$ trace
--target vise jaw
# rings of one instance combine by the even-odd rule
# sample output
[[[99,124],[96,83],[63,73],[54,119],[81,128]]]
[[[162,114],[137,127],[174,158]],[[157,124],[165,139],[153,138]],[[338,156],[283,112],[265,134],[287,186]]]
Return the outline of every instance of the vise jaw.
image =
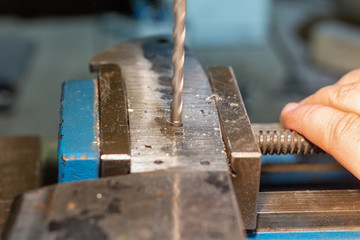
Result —
[[[87,139],[82,139],[81,144],[88,143],[95,151],[99,158],[90,160],[98,165],[88,179],[133,173],[152,172],[160,170],[195,171],[214,171],[229,172],[232,180],[245,224],[247,229],[254,229],[256,224],[256,206],[260,175],[261,157],[237,83],[231,67],[210,67],[205,74],[200,64],[189,50],[186,51],[186,60],[184,68],[185,80],[183,96],[184,106],[182,127],[176,127],[168,123],[171,97],[171,63],[172,43],[163,37],[136,40],[115,46],[100,53],[90,60],[90,69],[98,74],[97,80],[87,82],[96,90],[95,95],[88,103],[93,112],[91,122],[94,135]],[[62,138],[59,142],[59,182],[71,181],[83,174],[82,167],[75,168],[71,163],[85,164],[79,158],[86,153],[72,154],[72,151],[80,149],[72,143],[83,136],[83,132],[90,127],[83,123],[82,113],[74,114],[67,114],[66,99],[63,98],[62,117],[63,124],[60,130]],[[78,134],[66,139],[66,122],[70,124],[75,121],[79,124],[77,130],[72,129],[71,134]],[[64,164],[64,156],[74,156],[68,164]],[[67,85],[73,84],[71,81],[65,84],[63,96],[67,96]],[[63,147],[64,141],[70,144],[74,149]],[[67,174],[67,169],[79,171]],[[75,94],[82,89],[75,89]],[[69,100],[77,97],[68,96]],[[66,121],[66,117],[72,118]]]
[[[31,211],[29,218],[37,221],[15,219],[7,229],[4,239],[17,239],[24,237],[19,229],[24,229],[37,239],[64,239],[75,234],[68,222],[72,223],[84,233],[92,229],[92,234],[101,237],[132,239],[245,239],[244,229],[239,203],[245,206],[240,208],[247,228],[254,229],[256,221],[256,197],[258,193],[261,155],[256,144],[231,68],[213,68],[209,70],[213,85],[199,63],[188,49],[184,68],[185,78],[183,97],[183,126],[177,127],[168,123],[171,97],[171,68],[172,42],[160,37],[130,41],[106,50],[91,59],[89,68],[98,74],[97,79],[65,82],[63,86],[59,140],[59,182],[64,183],[25,194],[17,204],[18,209],[24,209],[24,202]],[[223,133],[229,126],[221,125],[216,103],[226,99],[227,95],[212,91],[224,79],[235,89],[231,107],[235,110],[243,109],[238,114],[245,114],[240,124],[247,124],[250,131],[240,132],[251,138],[244,141],[249,155],[237,155],[241,149],[233,140],[233,135]],[[248,164],[259,172],[253,174],[248,186],[246,175],[235,172]],[[233,183],[246,187],[246,194],[234,190]],[[34,206],[40,203],[49,211],[45,215]],[[225,151],[223,139],[226,135],[226,146],[232,147]],[[37,227],[33,229],[32,222],[37,222]],[[239,161],[247,162],[243,166]],[[99,179],[94,181],[77,181]]]

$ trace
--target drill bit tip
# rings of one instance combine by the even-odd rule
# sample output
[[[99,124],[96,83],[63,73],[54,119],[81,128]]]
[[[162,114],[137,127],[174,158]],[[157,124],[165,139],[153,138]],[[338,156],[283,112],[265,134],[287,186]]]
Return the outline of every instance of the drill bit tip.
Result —
[[[185,59],[184,42],[185,44],[185,28],[186,6],[186,0],[174,0],[173,8],[174,12],[175,22],[173,31],[174,49],[172,57],[173,73],[172,79],[173,99],[171,105],[171,121],[173,125],[178,126],[182,125],[181,121],[181,117],[183,108],[183,104],[182,95],[184,78],[183,75],[183,71]]]

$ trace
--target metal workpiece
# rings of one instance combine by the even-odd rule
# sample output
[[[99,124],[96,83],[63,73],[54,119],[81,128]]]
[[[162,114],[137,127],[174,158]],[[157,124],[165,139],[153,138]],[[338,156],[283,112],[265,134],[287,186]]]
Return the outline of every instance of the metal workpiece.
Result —
[[[115,65],[106,65],[100,67],[98,71],[99,96],[100,134],[100,175],[103,177],[126,174],[130,173],[131,163],[130,134],[129,129],[127,99],[125,84],[119,67]]]
[[[242,215],[246,229],[251,230],[255,229],[256,225],[256,211],[257,195],[259,190],[261,166],[261,153],[256,143],[249,119],[241,96],[237,82],[231,67],[209,67],[207,72],[215,98],[216,104],[221,125],[223,139],[229,163],[234,174],[232,179]]]
[[[85,181],[55,185],[26,193],[16,202],[11,220],[4,233],[3,240],[34,239],[40,240],[91,239],[169,239],[177,240],[210,239],[245,239],[244,232],[229,175],[221,172],[202,172],[162,172],[135,174],[105,178],[94,181]]]
[[[181,126],[181,120],[183,105],[182,95],[184,80],[183,71],[185,59],[185,52],[184,48],[186,32],[185,26],[186,8],[186,0],[173,0],[173,9],[175,20],[173,32],[174,50],[173,49],[172,62],[173,70],[172,83],[173,97],[171,105],[171,123],[178,127]]]
[[[272,155],[274,154],[278,155],[283,154],[305,154],[324,153],[324,151],[315,145],[310,142],[304,137],[300,134],[294,131],[289,130],[284,128],[279,124],[273,123],[275,124],[252,124],[253,128],[257,142],[263,155],[268,154]]]
[[[100,161],[99,146],[99,133],[97,85],[97,80],[72,80],[64,82],[62,89],[62,93],[59,130],[58,143],[58,182],[62,182],[77,181],[82,180],[95,179],[99,177],[99,165]]]
[[[322,191],[294,191],[264,192],[259,192],[258,211],[258,221],[257,232],[303,231],[360,231],[360,190],[326,190]],[[358,232],[356,236],[360,236]]]
[[[150,38],[135,40],[121,44],[106,50],[92,58],[90,63],[92,71],[98,71],[101,66],[110,64],[119,66],[121,70],[121,76],[125,83],[128,101],[129,125],[130,129],[131,173],[144,172],[149,172],[157,170],[169,170],[174,169],[188,171],[228,171],[221,135],[220,125],[215,104],[208,79],[202,67],[189,50],[186,51],[186,61],[184,67],[184,77],[189,80],[184,83],[183,96],[184,107],[182,117],[183,127],[176,127],[169,122],[170,116],[170,107],[172,96],[171,78],[172,74],[171,60],[173,47],[172,41],[164,37],[154,37]]]
[[[14,197],[25,192],[26,191],[34,189],[40,186],[42,181],[41,170],[41,141],[39,137],[33,136],[26,136],[20,137],[4,137],[0,138],[0,151],[1,153],[0,162],[0,235],[1,233],[9,213],[12,202]]]

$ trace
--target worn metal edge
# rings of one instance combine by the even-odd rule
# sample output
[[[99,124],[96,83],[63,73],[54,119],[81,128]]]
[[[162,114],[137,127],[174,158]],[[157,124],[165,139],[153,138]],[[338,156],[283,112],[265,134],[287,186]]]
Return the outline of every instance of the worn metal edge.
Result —
[[[119,66],[112,64],[100,66],[98,69],[98,87],[99,109],[100,140],[100,176],[104,177],[129,174],[131,169],[131,156],[129,124],[128,109],[127,96],[125,83]]]
[[[59,128],[58,139],[58,181],[62,183],[63,182],[94,179],[99,177],[100,156],[99,147],[99,126],[98,107],[97,86],[97,82],[96,78],[91,80],[70,80],[66,81],[62,84]],[[79,102],[74,101],[74,97],[81,98],[78,91],[75,96],[69,95],[65,92],[66,88],[73,91],[78,87],[77,91],[84,90],[86,91],[90,89],[84,88],[85,84],[92,82],[92,92],[86,92],[90,97]],[[64,115],[65,115],[64,111],[69,111],[63,108],[68,104],[70,105],[65,107],[70,109],[73,112],[75,108],[79,109],[88,104],[92,107],[89,109],[83,108],[88,114],[86,114],[86,124],[84,124],[84,120],[79,111],[75,111],[76,116],[69,114],[71,124],[65,123]],[[64,137],[64,127],[68,131],[70,125],[72,129],[76,126],[80,128],[71,131],[70,138]],[[80,152],[72,148],[77,145],[81,148]],[[83,133],[85,131],[90,134],[84,137]],[[72,142],[72,144],[65,144],[64,141]],[[76,83],[84,86],[80,86],[78,85],[72,86]],[[81,122],[81,124],[76,125],[75,122]],[[67,103],[69,100],[72,104]],[[76,105],[71,105],[75,102]]]
[[[262,155],[256,141],[254,132],[244,104],[242,98],[232,67],[228,66],[216,66],[214,67],[208,67],[206,70],[213,92],[223,135],[223,140],[227,150],[229,159],[232,169],[236,173],[241,171],[241,169],[237,169],[236,163],[241,158],[257,158],[261,162],[261,157]],[[241,131],[247,131],[248,138],[246,142],[247,146],[243,146],[236,141],[243,136],[233,134],[237,127]],[[233,116],[229,116],[231,112]],[[245,126],[241,126],[242,123]],[[229,120],[230,117],[232,121]]]
[[[268,240],[291,239],[304,239],[313,240],[317,239],[336,240],[343,239],[352,240],[356,240],[360,239],[360,231],[347,231],[337,230],[339,231],[333,230],[316,230],[312,231],[293,231],[261,232],[257,232],[248,234],[248,240]]]
[[[206,184],[207,191],[201,195],[208,195],[209,202],[216,203],[218,207],[213,208],[211,212],[224,212],[219,208],[225,199],[227,204],[224,208],[227,215],[219,215],[219,219],[226,220],[218,226],[227,226],[230,231],[225,239],[244,239],[244,231],[228,173],[222,172],[194,172],[177,172],[171,173],[163,171],[148,173],[138,173],[125,176],[119,176],[95,180],[60,184],[46,187],[36,190],[30,191],[23,195],[13,210],[12,219],[7,230],[6,239],[51,239],[56,236],[62,239],[64,237],[63,232],[70,231],[84,230],[83,226],[88,226],[89,222],[81,216],[89,215],[96,217],[99,209],[107,209],[108,205],[112,198],[121,196],[121,192],[135,191],[136,196],[141,196],[149,179],[158,182],[159,186],[152,184],[146,188],[145,195],[155,195],[160,200],[167,196],[171,208],[180,206],[171,206],[177,196],[184,200],[181,204],[185,207],[184,211],[193,215],[195,210],[188,207],[192,202],[186,200],[189,196],[195,199],[194,205],[206,209],[208,205],[198,199],[197,191],[201,191],[202,187],[193,189],[190,179],[194,178],[201,181],[195,181],[195,184]],[[116,228],[115,215],[130,223],[135,220],[125,218],[124,212],[100,212],[107,214],[112,224],[101,225],[101,231],[108,233],[113,233],[123,236]],[[167,228],[166,231],[173,231],[177,235],[181,230],[179,237],[184,236],[184,239],[193,239],[186,237],[190,230],[180,225],[181,229],[175,229]],[[147,201],[131,201],[131,197],[123,200],[121,204],[142,205],[148,209]],[[71,220],[71,216],[80,216],[80,225],[74,226]],[[89,203],[96,203],[99,208],[94,207],[84,212],[89,206],[78,204],[82,202]],[[206,226],[206,222],[199,222],[201,226],[206,228],[208,233],[213,234],[212,229]],[[209,235],[194,229],[202,239],[207,239]],[[187,195],[188,191],[180,191],[182,186],[195,191]],[[171,217],[178,218],[179,216],[170,211],[165,211]],[[192,216],[200,220],[208,215],[204,211],[204,216],[200,215]],[[149,223],[156,229],[162,226],[155,226],[158,222],[154,221]],[[217,218],[211,217],[212,224],[217,224]],[[158,181],[163,179],[168,181],[170,176],[174,182]],[[186,184],[179,184],[178,179],[183,179]],[[138,223],[136,227],[141,229],[145,226]],[[147,217],[158,218],[155,213]],[[60,226],[61,220],[69,224]],[[156,208],[162,209],[163,205],[155,205]],[[187,219],[187,215],[179,215],[183,219]],[[141,213],[134,218],[141,219]],[[90,198],[82,198],[85,196],[94,196]],[[90,223],[91,228],[97,225]],[[173,209],[177,212],[182,209]],[[114,195],[110,194],[113,190]],[[229,229],[230,225],[234,227]]]
[[[321,191],[295,191],[273,192],[260,192],[258,199],[258,225],[256,231],[261,232],[294,231],[327,231],[331,230],[352,231],[360,230],[360,190],[325,190]]]
[[[233,172],[232,180],[244,221],[246,229],[253,230],[256,228],[257,214],[257,196],[260,186],[261,158],[261,153],[255,139],[254,134],[241,95],[235,76],[231,67],[227,66],[219,66],[206,68],[209,81],[211,85],[215,100],[222,132],[222,136],[226,151],[229,164]],[[245,134],[243,139],[239,142],[242,137],[243,132]]]

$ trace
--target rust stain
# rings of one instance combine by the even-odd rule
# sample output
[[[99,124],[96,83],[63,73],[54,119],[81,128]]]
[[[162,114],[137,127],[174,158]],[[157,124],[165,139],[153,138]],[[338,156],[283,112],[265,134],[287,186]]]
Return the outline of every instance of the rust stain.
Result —
[[[35,208],[39,210],[45,211],[46,207],[44,203],[42,202],[40,203],[35,205]]]
[[[55,195],[53,192],[45,202],[37,203],[39,204],[35,205],[35,208],[40,210],[44,212],[48,216],[51,211],[51,210],[55,196]]]
[[[167,136],[182,136],[183,134],[183,128],[181,127],[176,127],[169,122],[166,118],[162,117],[156,117],[155,120],[158,124],[160,128],[161,133],[162,133]]]
[[[88,158],[87,157],[87,153],[83,153],[85,154],[81,155],[80,159],[83,160],[87,160]]]
[[[68,202],[67,207],[68,210],[74,210],[75,208],[75,204],[72,202]]]
[[[75,155],[71,155],[69,158],[67,155],[63,154],[61,157],[61,160],[65,161],[74,160],[75,160]]]
[[[64,119],[62,119],[59,125],[60,128],[63,129],[63,126],[62,126],[64,122]],[[61,140],[61,139],[60,138],[60,140]]]
[[[64,119],[62,119],[59,125],[61,127],[64,122]]]
[[[59,137],[59,140],[62,140],[64,136],[62,133]]]
[[[165,191],[162,189],[158,189],[157,191],[157,195],[160,196],[164,195]]]
[[[48,216],[51,211],[52,206],[55,199],[55,194],[53,193],[52,192],[51,196],[50,196],[45,209],[45,212]]]
[[[146,148],[150,148],[151,150],[152,146],[150,145],[145,145]]]

